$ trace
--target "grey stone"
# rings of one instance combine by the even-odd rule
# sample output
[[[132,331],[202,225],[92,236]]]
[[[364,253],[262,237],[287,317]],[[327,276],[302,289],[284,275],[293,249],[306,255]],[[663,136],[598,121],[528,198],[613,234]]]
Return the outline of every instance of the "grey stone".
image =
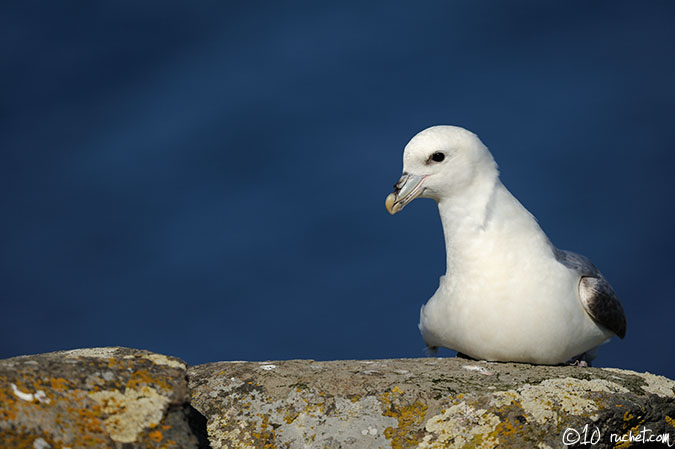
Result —
[[[135,349],[111,347],[72,350],[0,360],[0,448],[64,449],[69,448],[197,448],[200,442],[190,426],[198,417],[189,404],[186,376],[187,365],[178,359]]]
[[[661,376],[625,370],[480,362],[463,359],[412,359],[320,362],[305,360],[270,362],[220,362],[188,368],[181,360],[145,351],[113,347],[66,351],[0,360],[0,448],[53,449],[100,448],[130,449],[135,448],[468,448],[551,448],[574,447],[630,447],[627,438],[670,438],[671,445],[675,439],[675,382]],[[655,447],[637,440],[632,447]]]
[[[660,438],[665,434],[675,438],[675,382],[660,376],[617,369],[584,368],[572,366],[535,366],[523,364],[479,362],[462,359],[426,359],[318,362],[307,360],[256,363],[252,362],[222,362],[196,366],[188,369],[193,406],[206,417],[211,448],[484,448],[503,447],[526,448],[560,448],[571,442],[573,446],[598,448],[615,446],[618,438],[627,438],[645,429],[644,437]]]

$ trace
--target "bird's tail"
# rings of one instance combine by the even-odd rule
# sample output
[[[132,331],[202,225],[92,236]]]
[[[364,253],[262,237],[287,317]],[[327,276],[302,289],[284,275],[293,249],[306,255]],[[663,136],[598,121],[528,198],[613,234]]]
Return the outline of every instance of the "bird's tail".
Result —
[[[432,346],[426,345],[425,350],[424,349],[426,356],[431,357],[437,356],[438,348],[437,346]]]

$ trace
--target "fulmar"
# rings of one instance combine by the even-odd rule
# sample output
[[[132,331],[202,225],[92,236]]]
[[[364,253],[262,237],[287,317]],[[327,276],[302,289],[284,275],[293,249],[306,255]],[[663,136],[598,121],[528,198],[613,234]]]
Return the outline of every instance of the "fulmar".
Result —
[[[419,328],[427,346],[433,353],[440,346],[457,351],[461,354],[479,360],[547,364],[575,363],[586,365],[591,360],[596,348],[614,336],[625,337],[626,323],[623,308],[612,288],[600,271],[584,256],[555,248],[536,220],[500,181],[497,165],[490,152],[475,134],[457,126],[433,126],[414,136],[404,149],[402,175],[385,201],[388,212],[394,215],[417,197],[436,200],[443,227],[446,251],[446,274],[441,277],[437,291],[421,309]]]

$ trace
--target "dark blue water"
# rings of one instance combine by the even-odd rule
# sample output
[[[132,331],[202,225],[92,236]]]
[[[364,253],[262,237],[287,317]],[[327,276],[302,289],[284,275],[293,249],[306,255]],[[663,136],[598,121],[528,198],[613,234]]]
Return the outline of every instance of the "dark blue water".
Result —
[[[51,2],[2,7],[0,75],[0,357],[86,346],[124,345],[176,355],[191,363],[221,360],[381,358],[422,356],[423,344],[417,329],[419,307],[434,293],[445,262],[442,231],[434,202],[419,199],[394,218],[385,213],[384,198],[400,175],[402,148],[417,131],[434,124],[457,124],[475,131],[490,148],[501,167],[503,181],[536,217],[557,246],[588,255],[609,279],[622,300],[628,317],[627,338],[604,346],[597,364],[675,376],[674,172],[675,166],[675,6],[670,2],[466,2],[337,2],[331,6],[314,2],[286,6],[270,3],[83,2],[77,7],[62,8]]]

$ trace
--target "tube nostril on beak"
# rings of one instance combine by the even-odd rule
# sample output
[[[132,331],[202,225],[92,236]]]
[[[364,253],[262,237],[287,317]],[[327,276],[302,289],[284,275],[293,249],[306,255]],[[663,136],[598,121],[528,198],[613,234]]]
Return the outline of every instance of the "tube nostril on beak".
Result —
[[[405,183],[407,179],[408,175],[406,172],[403,172],[401,177],[398,181],[393,187],[395,193],[399,193],[401,189]]]

